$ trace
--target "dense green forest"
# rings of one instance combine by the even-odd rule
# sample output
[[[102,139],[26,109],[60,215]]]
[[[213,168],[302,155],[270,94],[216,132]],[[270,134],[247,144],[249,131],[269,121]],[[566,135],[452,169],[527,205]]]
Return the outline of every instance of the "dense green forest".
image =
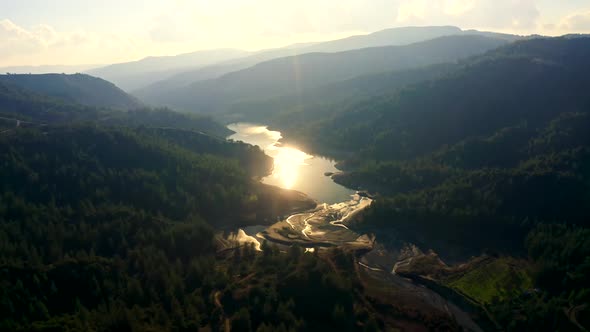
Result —
[[[293,202],[253,179],[271,168],[271,160],[258,148],[180,129],[105,127],[72,125],[17,130],[13,134],[0,136],[0,325],[2,331],[188,331],[196,329],[250,331],[324,330],[328,329],[377,331],[397,320],[406,324],[446,330],[458,328],[456,324],[446,313],[432,309],[417,315],[410,303],[399,303],[374,286],[367,288],[352,254],[338,249],[307,255],[297,245],[282,253],[275,245],[263,243],[258,253],[253,245],[238,246],[220,237],[219,228],[275,222],[271,217],[290,212]]]
[[[295,249],[288,261],[278,256],[277,248],[263,247],[264,255],[257,255],[251,247],[229,252],[229,259],[215,257],[219,248],[213,227],[247,224],[251,214],[266,210],[260,207],[284,205],[274,193],[268,194],[251,177],[270,168],[270,160],[259,149],[244,144],[232,143],[195,133],[169,129],[108,129],[89,126],[49,127],[42,131],[21,129],[15,134],[0,137],[0,176],[1,180],[0,219],[1,328],[8,331],[23,330],[178,330],[222,326],[226,318],[232,324],[264,329],[279,326],[295,328],[310,324],[330,324],[335,309],[334,319],[344,318],[343,325],[352,326],[345,315],[352,310],[351,296],[346,289],[351,287],[320,260]],[[333,303],[316,312],[307,312],[306,297],[288,291],[299,288],[282,287],[277,284],[298,284],[304,280],[313,282],[318,289],[308,288],[309,293],[320,291]],[[232,296],[232,290],[250,272],[259,275],[260,285],[239,296]],[[324,321],[315,318],[325,315]]]

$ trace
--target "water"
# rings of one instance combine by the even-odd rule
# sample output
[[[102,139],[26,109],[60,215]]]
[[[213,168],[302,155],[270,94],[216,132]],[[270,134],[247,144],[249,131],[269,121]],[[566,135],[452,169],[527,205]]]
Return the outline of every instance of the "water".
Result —
[[[262,179],[263,183],[277,186],[283,188],[296,190],[304,193],[321,203],[333,204],[350,200],[355,192],[334,182],[329,176],[325,176],[326,172],[338,172],[334,161],[323,157],[310,155],[294,146],[280,144],[281,133],[277,131],[270,131],[265,125],[246,123],[229,124],[228,128],[235,132],[229,139],[240,141],[261,147],[265,153],[274,159],[274,168],[272,174]]]

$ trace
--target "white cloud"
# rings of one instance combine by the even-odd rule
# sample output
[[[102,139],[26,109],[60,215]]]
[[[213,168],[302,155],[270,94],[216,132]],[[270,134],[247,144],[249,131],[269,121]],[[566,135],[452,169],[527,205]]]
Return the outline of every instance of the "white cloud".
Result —
[[[31,31],[21,28],[8,19],[0,20],[0,57],[9,57],[24,53],[33,52],[37,52],[46,47],[48,41],[45,39],[47,30],[45,30],[41,27]]]
[[[476,4],[476,0],[445,0],[443,6],[443,11],[446,15],[455,16],[460,16],[468,12],[474,8]]]
[[[153,17],[150,24],[149,37],[156,42],[175,42],[183,40],[210,41],[216,37],[217,41],[225,38],[225,42],[248,48],[262,48],[277,45],[279,38],[284,38],[283,45],[295,39],[302,42],[302,38],[325,39],[339,35],[377,30],[394,25],[397,9],[397,0],[374,0],[369,4],[362,0],[301,0],[297,1],[275,0],[238,1],[227,0],[204,1],[176,1],[171,5],[167,6],[163,12]]]
[[[471,28],[497,29],[517,31],[523,31],[535,28],[540,15],[539,11],[534,0],[401,0],[397,18],[397,22],[401,24],[421,24],[425,25],[448,24]]]
[[[561,29],[572,32],[583,33],[590,33],[590,10],[583,12],[575,13],[566,17],[561,23]]]
[[[318,0],[140,0],[124,0],[128,8],[123,13],[115,0],[104,1],[104,12],[93,17],[92,24],[77,20],[69,24],[56,23],[56,17],[48,17],[62,29],[58,31],[49,25],[19,26],[14,16],[0,21],[0,65],[71,63],[105,63],[131,60],[150,55],[169,55],[204,49],[231,47],[251,50],[281,46],[293,43],[327,40],[399,26],[420,25],[454,25],[465,28],[527,34],[532,33],[547,33],[588,32],[590,28],[590,6],[570,7],[578,13],[567,16],[567,10],[556,4],[549,5],[546,0]],[[110,12],[118,9],[117,16]],[[67,17],[61,18],[65,22],[69,22]]]
[[[101,63],[117,57],[125,59],[129,56],[137,56],[138,51],[142,52],[146,47],[135,48],[139,45],[131,39],[115,34],[102,35],[81,30],[64,33],[57,32],[54,28],[48,25],[37,25],[28,29],[18,25],[7,19],[2,19],[0,23],[0,66],[23,65],[68,64],[95,63]]]

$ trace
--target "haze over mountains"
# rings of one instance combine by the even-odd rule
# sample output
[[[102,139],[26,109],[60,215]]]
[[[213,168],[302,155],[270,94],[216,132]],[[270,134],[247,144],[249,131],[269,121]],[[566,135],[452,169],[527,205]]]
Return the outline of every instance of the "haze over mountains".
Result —
[[[228,49],[202,51],[170,57],[149,57],[145,59],[133,62],[117,64],[88,71],[89,74],[111,81],[127,91],[140,90],[144,88],[151,91],[164,89],[168,91],[201,80],[215,78],[230,72],[247,68],[258,63],[278,58],[316,52],[339,52],[362,48],[397,45],[405,45],[443,36],[479,34],[510,41],[520,38],[513,35],[481,32],[473,30],[464,31],[457,27],[447,26],[438,27],[415,27],[395,28],[379,31],[366,35],[353,36],[338,40],[315,43],[302,43],[281,48],[250,52]]]
[[[137,61],[115,64],[87,71],[88,74],[102,78],[112,82],[121,88],[127,91],[131,91],[160,80],[165,79],[177,73],[191,69],[244,56],[249,52],[233,49],[220,49],[216,50],[208,50],[172,56],[148,57]]]
[[[241,70],[262,62],[278,58],[317,52],[340,52],[363,48],[400,45],[405,45],[444,36],[468,34],[478,34],[508,40],[514,40],[519,38],[518,36],[503,34],[488,33],[471,30],[463,31],[458,27],[412,27],[387,29],[366,35],[353,36],[343,39],[312,44],[273,50],[263,51],[250,56],[225,63],[217,64],[192,71],[180,73],[166,80],[161,81],[134,92],[138,95],[146,95],[160,91],[170,91],[203,80],[216,78],[231,72]]]
[[[0,68],[0,73],[23,74],[39,74],[56,73],[73,74],[78,73],[96,68],[101,67],[100,65],[42,65],[40,66],[16,66],[4,67]]]
[[[196,82],[186,87],[170,91],[164,90],[156,91],[145,89],[136,94],[139,98],[153,104],[170,106],[178,109],[209,113],[220,109],[225,105],[241,100],[258,99],[294,93],[299,94],[328,83],[348,79],[365,74],[419,67],[437,63],[452,62],[462,58],[481,53],[501,45],[506,41],[479,36],[449,36],[403,46],[374,47],[335,53],[312,53],[266,61],[249,68],[227,74],[217,79]]]
[[[0,75],[0,82],[17,86],[35,93],[62,99],[69,102],[76,103],[87,106],[102,107],[126,110],[140,107],[141,103],[135,98],[129,95],[111,83],[102,79],[82,74],[67,75],[63,74],[42,74],[38,75],[18,74],[11,74],[9,75]]]

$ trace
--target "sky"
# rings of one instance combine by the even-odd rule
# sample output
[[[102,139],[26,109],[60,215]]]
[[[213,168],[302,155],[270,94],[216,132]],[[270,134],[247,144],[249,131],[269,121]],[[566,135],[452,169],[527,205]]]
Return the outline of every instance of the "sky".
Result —
[[[284,46],[295,43],[336,39],[356,34],[364,34],[388,28],[406,26],[451,25],[467,28],[522,34],[560,35],[567,33],[590,33],[590,0],[275,0],[0,0],[0,66],[104,64],[135,60],[148,56],[172,55],[200,50],[220,48],[234,48],[253,50]]]

